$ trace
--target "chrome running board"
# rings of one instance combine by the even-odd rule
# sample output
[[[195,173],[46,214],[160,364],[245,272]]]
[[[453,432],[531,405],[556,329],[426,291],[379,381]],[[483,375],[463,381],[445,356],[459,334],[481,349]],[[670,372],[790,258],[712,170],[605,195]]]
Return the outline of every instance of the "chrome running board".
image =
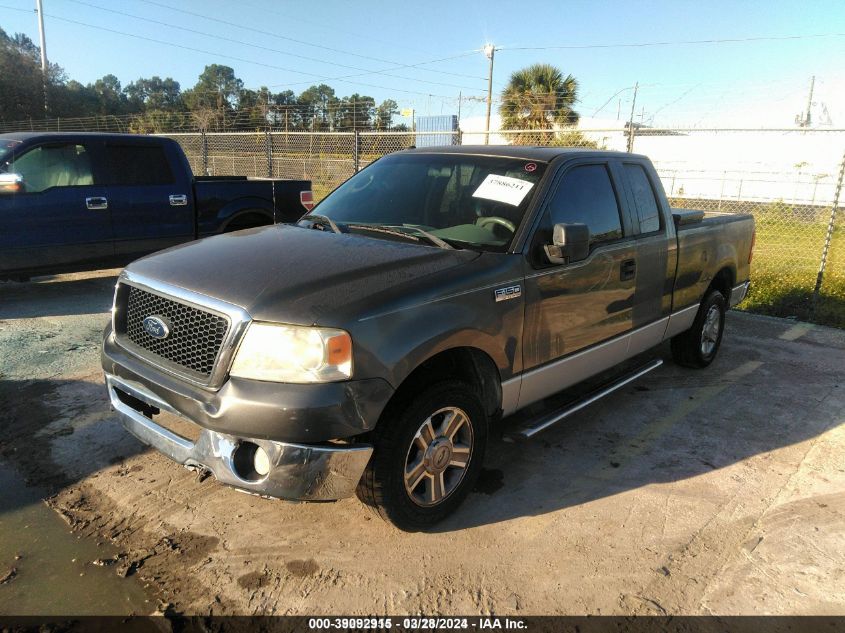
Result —
[[[504,433],[503,440],[511,442],[530,439],[542,431],[550,427],[641,377],[659,367],[663,364],[663,360],[657,359],[639,367],[615,380],[566,405],[565,408],[549,413],[545,413],[530,421],[525,425]]]

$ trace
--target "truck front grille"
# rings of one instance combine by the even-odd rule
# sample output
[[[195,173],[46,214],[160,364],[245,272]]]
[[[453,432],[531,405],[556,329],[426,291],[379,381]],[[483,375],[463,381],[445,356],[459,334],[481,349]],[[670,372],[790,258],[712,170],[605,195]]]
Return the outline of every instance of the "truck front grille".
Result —
[[[131,344],[130,349],[139,355],[177,366],[200,378],[208,379],[211,375],[217,358],[230,326],[228,318],[131,286],[127,286],[117,295],[126,297],[125,311],[115,323],[119,342],[124,336]],[[167,323],[170,332],[163,338],[155,338],[144,329],[144,318],[155,316]]]

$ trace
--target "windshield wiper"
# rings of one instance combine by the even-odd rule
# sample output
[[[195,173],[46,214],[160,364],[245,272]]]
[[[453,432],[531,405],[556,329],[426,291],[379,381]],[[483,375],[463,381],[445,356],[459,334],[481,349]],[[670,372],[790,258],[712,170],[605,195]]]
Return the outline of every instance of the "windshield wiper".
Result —
[[[428,232],[418,228],[401,225],[391,225],[347,224],[346,227],[361,230],[389,234],[418,241],[419,238],[397,229],[411,229],[417,231],[421,235],[440,248],[449,249],[455,249],[450,244]]]
[[[455,249],[451,244],[427,231],[416,226],[410,225],[382,225],[386,228],[395,229],[409,229],[415,231],[426,238],[431,242],[441,248],[448,249]]]
[[[414,231],[425,238],[433,244],[441,248],[446,249],[453,250],[454,247],[442,239],[416,226],[396,225],[362,224],[344,224],[344,228],[349,229],[355,229],[388,234],[411,239],[418,240],[418,238],[403,231],[408,230]],[[336,233],[345,233],[332,219],[327,216],[316,214],[307,214],[300,219],[303,220],[316,220],[313,224],[327,225]]]
[[[316,220],[312,225],[317,225],[328,226],[334,233],[341,234],[343,232],[333,220],[327,216],[319,214],[314,214],[308,213],[299,220]]]
[[[387,234],[418,241],[418,238],[403,232],[394,230],[385,225],[354,224],[347,224],[344,226],[348,229],[354,229]]]

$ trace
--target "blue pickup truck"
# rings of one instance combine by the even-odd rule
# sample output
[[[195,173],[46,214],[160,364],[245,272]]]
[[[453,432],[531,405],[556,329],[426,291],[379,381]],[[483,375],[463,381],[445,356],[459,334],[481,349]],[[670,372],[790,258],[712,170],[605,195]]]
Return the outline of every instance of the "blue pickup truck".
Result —
[[[168,138],[135,135],[86,133],[17,133],[0,135],[0,279],[26,280],[30,276],[125,265],[136,258],[171,246],[210,235],[275,223],[295,222],[313,206],[310,180],[249,179],[235,176],[195,177],[179,144]]]

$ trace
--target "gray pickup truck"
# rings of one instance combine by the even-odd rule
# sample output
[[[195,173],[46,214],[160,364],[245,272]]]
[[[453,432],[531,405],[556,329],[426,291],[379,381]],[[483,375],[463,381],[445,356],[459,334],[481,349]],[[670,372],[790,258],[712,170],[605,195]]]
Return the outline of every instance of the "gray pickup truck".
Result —
[[[354,494],[402,530],[423,529],[446,517],[467,496],[480,472],[491,425],[523,409],[519,428],[506,431],[511,437],[529,437],[661,364],[657,358],[616,377],[560,409],[526,420],[526,407],[630,360],[669,339],[675,360],[686,367],[707,367],[722,342],[725,311],[742,300],[747,292],[754,237],[752,217],[671,210],[654,167],[645,156],[582,149],[462,146],[402,151],[382,158],[350,178],[297,223],[239,231],[172,248],[132,263],[122,274],[116,288],[112,321],[105,332],[102,359],[110,399],[129,432],[183,465],[213,473],[219,481],[259,495],[292,500],[334,500]]]

